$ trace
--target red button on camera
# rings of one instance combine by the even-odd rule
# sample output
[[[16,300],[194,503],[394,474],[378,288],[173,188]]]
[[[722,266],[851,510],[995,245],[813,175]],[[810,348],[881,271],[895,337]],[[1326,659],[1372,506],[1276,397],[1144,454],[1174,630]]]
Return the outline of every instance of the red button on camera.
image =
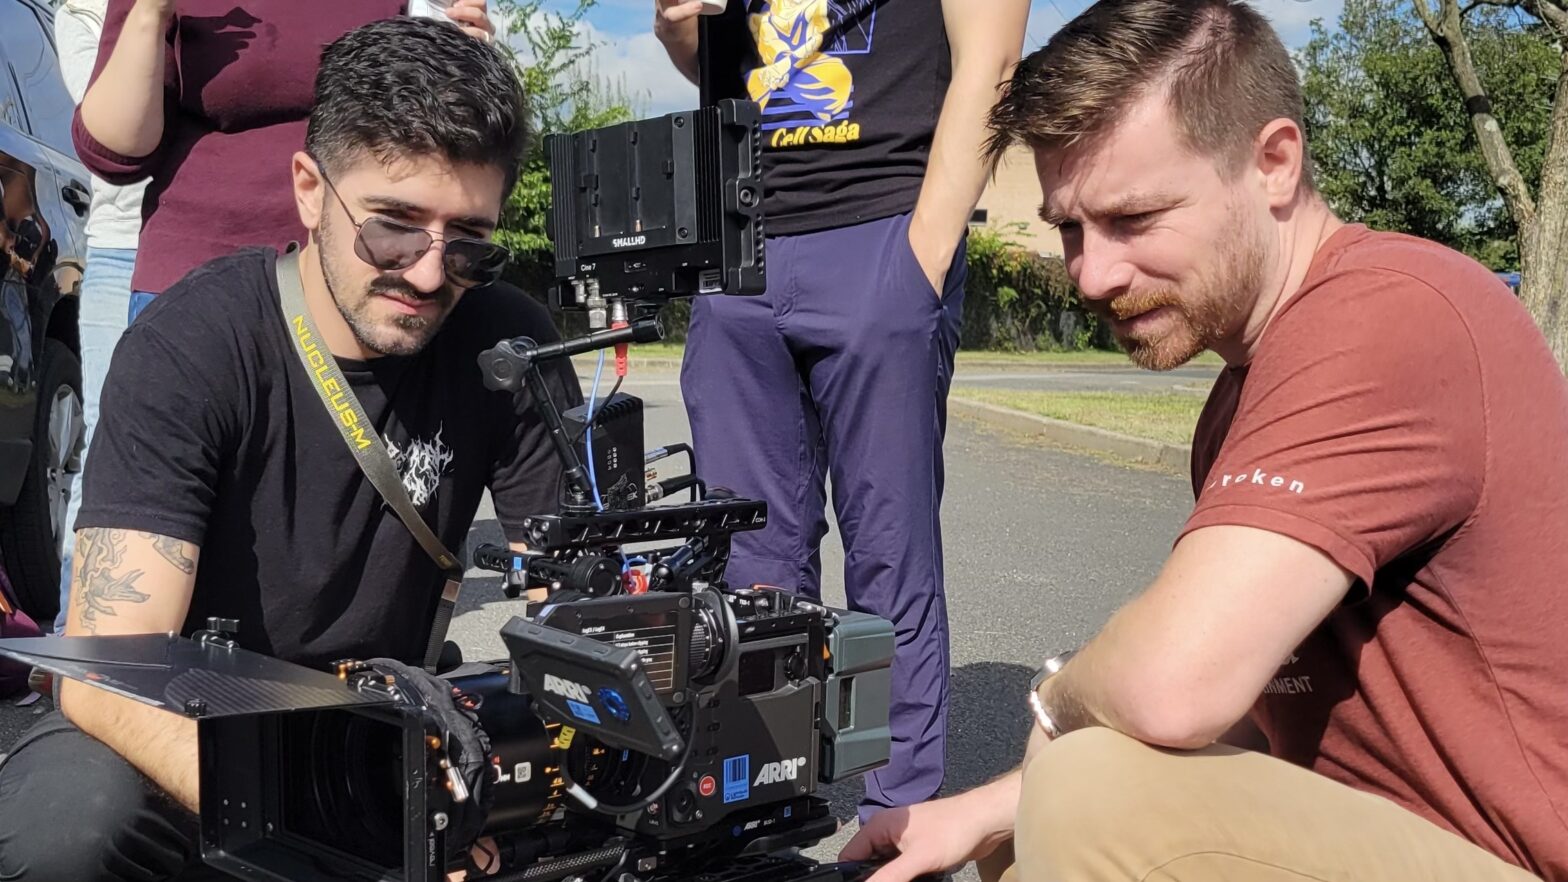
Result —
[[[715,793],[716,787],[716,781],[711,775],[702,777],[699,783],[699,792],[702,797],[710,797]]]

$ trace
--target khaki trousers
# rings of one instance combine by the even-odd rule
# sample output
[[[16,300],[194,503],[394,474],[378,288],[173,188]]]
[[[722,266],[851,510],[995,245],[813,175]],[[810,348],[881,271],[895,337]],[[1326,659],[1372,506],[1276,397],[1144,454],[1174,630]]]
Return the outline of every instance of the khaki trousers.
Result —
[[[1105,728],[1072,732],[1043,749],[1026,772],[1013,845],[978,863],[984,882],[1266,882],[1540,882],[1534,876],[1383,798],[1369,795],[1268,755],[1221,746],[1190,752],[1157,749]]]

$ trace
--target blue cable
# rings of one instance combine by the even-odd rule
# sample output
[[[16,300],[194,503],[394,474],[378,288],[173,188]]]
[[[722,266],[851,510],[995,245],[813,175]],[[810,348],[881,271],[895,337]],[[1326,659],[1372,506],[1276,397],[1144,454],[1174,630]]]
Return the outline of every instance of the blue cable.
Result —
[[[586,417],[586,424],[587,428],[584,434],[588,476],[596,508],[602,512],[604,508],[597,484],[592,449],[593,421],[594,409],[605,359],[605,351],[601,349],[598,356],[598,361],[592,388],[588,402]]]
[[[605,351],[600,349],[593,383],[590,393],[585,419],[588,427],[584,434],[588,476],[596,508],[602,512],[604,508],[597,484],[592,450],[593,417],[605,359]],[[624,576],[633,564],[647,564],[646,558],[641,557],[623,558],[622,575]]]

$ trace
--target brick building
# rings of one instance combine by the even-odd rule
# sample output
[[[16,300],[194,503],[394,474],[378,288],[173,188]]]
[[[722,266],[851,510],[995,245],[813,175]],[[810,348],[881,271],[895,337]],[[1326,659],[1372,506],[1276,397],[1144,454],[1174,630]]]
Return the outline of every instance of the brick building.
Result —
[[[1010,235],[1021,245],[1042,254],[1060,256],[1062,252],[1059,234],[1038,217],[1041,200],[1040,186],[1034,169],[1032,151],[1025,147],[1016,146],[1007,152],[981,197],[970,223],[978,226],[989,226],[998,228],[1017,223],[1026,225],[1022,233],[1010,231]]]

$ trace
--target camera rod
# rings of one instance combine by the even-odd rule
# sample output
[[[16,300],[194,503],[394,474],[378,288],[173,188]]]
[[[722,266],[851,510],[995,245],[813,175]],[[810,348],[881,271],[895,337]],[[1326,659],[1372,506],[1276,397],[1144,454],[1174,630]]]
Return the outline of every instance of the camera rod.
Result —
[[[558,455],[563,460],[567,494],[566,509],[578,512],[594,510],[586,470],[568,437],[539,365],[542,362],[612,347],[620,344],[654,342],[662,339],[662,328],[655,317],[643,317],[623,327],[597,331],[583,336],[541,345],[528,336],[506,339],[480,354],[478,361],[486,388],[515,394],[526,386],[545,425]]]
[[[662,339],[663,331],[656,317],[643,317],[632,321],[628,326],[596,331],[582,336],[541,345],[528,336],[501,341],[493,348],[480,354],[480,364],[485,373],[487,389],[517,391],[522,383],[521,375],[534,363],[610,348],[619,344],[656,342]]]

